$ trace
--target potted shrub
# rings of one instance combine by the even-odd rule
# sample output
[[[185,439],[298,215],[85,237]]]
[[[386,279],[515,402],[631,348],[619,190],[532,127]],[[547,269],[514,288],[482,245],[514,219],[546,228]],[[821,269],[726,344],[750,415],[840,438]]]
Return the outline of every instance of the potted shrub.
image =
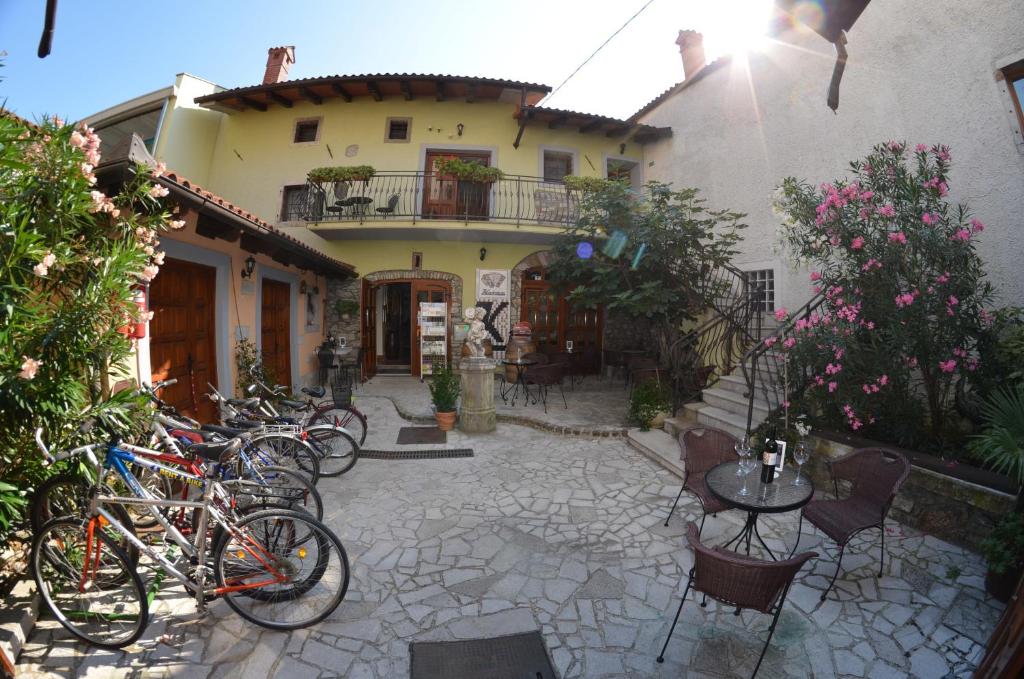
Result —
[[[436,170],[439,175],[450,176],[460,181],[472,182],[489,184],[503,178],[504,174],[499,168],[486,166],[476,160],[466,161],[456,157],[450,157],[439,160],[436,165]]]
[[[315,168],[309,171],[307,177],[309,181],[316,182],[330,182],[369,181],[375,174],[375,168],[368,165],[361,165],[357,166],[332,166]]]
[[[566,175],[563,180],[567,190],[583,193],[599,193],[607,189],[613,180],[600,177],[595,177],[571,175]]]
[[[449,431],[453,429],[456,416],[456,405],[460,392],[460,379],[449,367],[442,365],[434,365],[429,385],[430,394],[435,411],[435,416],[439,429],[443,431]]]
[[[985,580],[986,590],[991,596],[1004,603],[1009,600],[1024,570],[1024,513],[1013,512],[998,523],[990,536],[981,543],[982,552],[988,564],[988,570]]]
[[[635,387],[630,397],[629,420],[643,431],[662,426],[671,406],[671,398],[668,388],[659,382],[651,380],[641,383]]]
[[[351,316],[359,313],[359,305],[357,302],[350,300],[337,300],[335,303],[335,308],[342,320],[346,321],[350,320]]]

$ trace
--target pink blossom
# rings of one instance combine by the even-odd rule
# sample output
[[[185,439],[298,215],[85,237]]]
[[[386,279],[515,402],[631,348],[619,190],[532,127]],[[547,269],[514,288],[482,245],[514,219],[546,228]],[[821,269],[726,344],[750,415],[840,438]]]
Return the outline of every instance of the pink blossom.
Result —
[[[972,358],[967,361],[966,365],[967,371],[973,372],[979,367],[980,361],[978,358]]]
[[[35,377],[42,362],[41,360],[37,360],[23,355],[23,361],[20,372],[18,374],[19,378],[27,380],[31,380]]]
[[[865,201],[869,200],[874,197],[874,192],[870,190],[866,190],[868,191],[865,191],[860,194],[860,198]]]
[[[958,298],[956,296],[950,295],[947,301],[947,305],[953,306],[957,305],[959,302]]]
[[[881,207],[877,209],[877,213],[882,216],[887,217],[895,217],[895,210],[891,204],[886,204]]]
[[[918,359],[915,357],[908,357],[906,360],[907,365],[912,368],[916,367],[918,364]]]
[[[971,227],[974,233],[979,233],[983,231],[985,227],[983,223],[979,220],[975,218],[970,220]]]
[[[773,337],[769,337],[764,340],[764,345],[767,347],[772,347],[777,341],[777,337],[771,336]]]
[[[938,157],[942,162],[946,163],[950,162],[951,158],[948,147],[946,146],[938,146],[936,152]]]
[[[890,151],[898,153],[903,151],[904,147],[902,143],[895,141],[889,141],[886,145]]]
[[[926,213],[921,216],[922,221],[927,225],[933,225],[939,223],[939,215],[936,213]]]
[[[981,309],[979,312],[979,316],[983,324],[987,327],[991,326],[995,319],[993,314],[987,310]]]
[[[166,164],[161,161],[157,162],[155,167],[152,171],[152,175],[155,179],[161,176],[166,172]]]
[[[904,233],[900,231],[901,232],[894,232],[889,234],[888,239],[891,242],[903,244],[907,244],[907,239]]]
[[[865,241],[863,237],[858,236],[853,239],[850,246],[852,250],[858,250],[863,248]]]
[[[781,307],[775,310],[774,315],[777,321],[783,321],[787,317],[788,313],[787,309],[785,307]]]
[[[783,346],[787,349],[793,348],[796,344],[796,338],[789,337],[782,342]]]
[[[826,374],[831,375],[837,374],[842,371],[842,364],[837,364],[829,363],[826,365],[825,372]]]
[[[913,294],[907,293],[899,295],[895,298],[895,303],[898,308],[902,308],[911,305],[914,301],[915,298]]]
[[[957,365],[957,361],[953,359],[952,359],[938,363],[939,367],[942,372],[947,373],[951,373],[955,370]]]
[[[812,271],[810,274],[810,280],[813,281],[817,281],[821,280],[821,273],[816,271]]]
[[[949,272],[945,272],[937,278],[935,283],[939,284],[945,284],[950,280],[950,276]]]
[[[148,282],[154,279],[158,273],[159,269],[158,265],[147,265],[143,270],[140,276],[144,281]]]
[[[845,353],[843,348],[839,347],[838,347],[834,349],[834,356],[836,360],[841,360]]]
[[[955,241],[968,242],[971,237],[971,233],[966,229],[960,229],[953,234],[949,239]]]
[[[185,227],[186,223],[185,220],[173,220],[169,222],[170,229],[179,230]]]
[[[86,138],[78,131],[76,130],[71,133],[69,141],[72,147],[79,148],[83,148],[86,144]]]
[[[153,263],[159,266],[163,266],[165,257],[165,252],[160,251],[155,253],[153,257]]]
[[[882,386],[886,386],[888,383],[889,379],[887,375],[883,374],[878,380],[879,384]]]
[[[928,147],[924,144],[923,144],[918,143],[915,148],[915,151],[919,153],[923,153],[927,151]]]
[[[870,330],[874,330],[875,326],[874,322],[868,321],[865,326],[870,332]]]
[[[161,198],[166,196],[169,194],[169,190],[165,187],[160,185],[154,185],[148,190],[148,195],[154,198]]]
[[[828,381],[828,389],[829,393],[831,393],[835,392],[838,388],[838,384],[834,381],[830,381],[829,383]]]

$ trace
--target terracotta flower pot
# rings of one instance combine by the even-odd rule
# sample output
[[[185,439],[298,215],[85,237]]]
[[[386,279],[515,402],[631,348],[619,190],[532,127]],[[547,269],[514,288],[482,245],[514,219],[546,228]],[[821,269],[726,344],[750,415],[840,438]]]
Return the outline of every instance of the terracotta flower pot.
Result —
[[[435,413],[435,418],[438,424],[438,428],[442,431],[449,431],[453,430],[456,417],[456,411],[450,412],[439,412]]]

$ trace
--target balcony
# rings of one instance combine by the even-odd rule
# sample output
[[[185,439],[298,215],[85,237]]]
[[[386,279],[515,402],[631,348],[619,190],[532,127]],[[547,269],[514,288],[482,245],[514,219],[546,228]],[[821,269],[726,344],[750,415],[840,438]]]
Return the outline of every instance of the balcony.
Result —
[[[306,222],[323,225],[337,222],[385,226],[391,223],[409,224],[446,222],[485,227],[489,224],[550,227],[552,237],[558,228],[574,223],[579,215],[580,196],[578,192],[567,190],[564,184],[530,176],[508,175],[491,183],[465,181],[423,172],[387,172],[378,174],[366,181],[332,182],[308,182],[302,214]]]

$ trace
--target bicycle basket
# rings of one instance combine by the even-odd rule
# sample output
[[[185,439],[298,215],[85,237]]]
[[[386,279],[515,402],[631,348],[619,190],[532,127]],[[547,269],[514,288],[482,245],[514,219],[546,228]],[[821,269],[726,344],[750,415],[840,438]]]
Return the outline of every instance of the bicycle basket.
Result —
[[[351,384],[346,381],[336,380],[332,385],[332,397],[335,407],[346,407],[352,404],[352,389]]]

